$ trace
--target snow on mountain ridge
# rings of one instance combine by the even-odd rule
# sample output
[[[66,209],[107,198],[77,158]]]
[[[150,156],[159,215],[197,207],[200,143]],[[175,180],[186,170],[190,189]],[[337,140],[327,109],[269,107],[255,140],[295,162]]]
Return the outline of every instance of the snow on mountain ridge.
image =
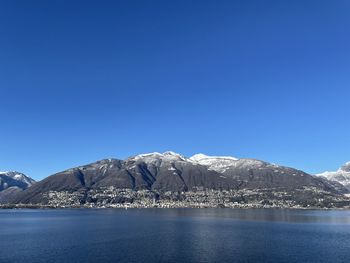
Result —
[[[237,158],[230,156],[208,156],[204,154],[200,153],[198,154],[196,154],[189,158],[190,160],[195,161],[200,161],[206,159],[213,159],[211,160],[218,159],[224,159],[236,161],[238,160]]]
[[[22,173],[15,171],[6,171],[4,172],[0,172],[0,175],[4,175],[13,179],[24,183],[28,185],[28,187],[32,185],[35,181],[31,178],[27,176]]]
[[[350,172],[350,161],[348,162],[347,162],[342,166],[341,167],[339,170],[347,172]]]
[[[194,164],[206,166],[210,170],[216,171],[222,173],[230,169],[238,166],[243,167],[258,167],[267,163],[258,160],[252,159],[240,159],[230,156],[210,156],[200,153],[194,155],[189,158],[177,153],[171,151],[167,151],[163,153],[155,152],[141,154],[128,158],[128,160],[133,161],[137,161],[141,160],[147,163],[164,162],[170,162],[177,161],[188,162]],[[276,165],[270,164],[276,166]]]
[[[148,163],[158,161],[188,161],[188,158],[187,158],[180,154],[171,151],[167,151],[163,153],[155,152],[153,152],[149,153],[141,154],[128,158],[128,160],[142,160]]]
[[[350,189],[350,162],[347,162],[336,171],[328,171],[321,173],[315,175],[324,177],[329,180],[338,182],[339,183],[343,185],[347,188]]]
[[[210,170],[213,170],[219,172],[224,172],[230,167],[234,166],[238,159],[234,157],[228,156],[209,156],[199,153],[201,154],[196,154],[189,158],[191,162],[195,163],[209,167]]]

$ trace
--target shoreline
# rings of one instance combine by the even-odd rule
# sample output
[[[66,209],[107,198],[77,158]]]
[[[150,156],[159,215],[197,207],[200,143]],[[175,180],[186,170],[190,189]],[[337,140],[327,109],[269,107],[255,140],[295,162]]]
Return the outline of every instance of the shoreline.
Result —
[[[287,207],[265,206],[252,206],[254,205],[248,206],[201,206],[197,205],[189,206],[166,206],[168,207],[162,206],[133,206],[127,205],[121,206],[123,205],[117,206],[113,205],[109,206],[83,206],[85,205],[77,206],[63,206],[41,205],[17,205],[7,204],[5,205],[0,205],[0,210],[20,210],[24,209],[41,210],[58,210],[81,209],[93,210],[95,209],[99,210],[100,209],[134,209],[132,210],[139,209],[242,209],[247,210],[252,209],[291,210],[321,210],[326,211],[333,210],[331,211],[337,210],[341,210],[343,211],[350,210],[350,207],[304,207],[294,206],[296,207]]]

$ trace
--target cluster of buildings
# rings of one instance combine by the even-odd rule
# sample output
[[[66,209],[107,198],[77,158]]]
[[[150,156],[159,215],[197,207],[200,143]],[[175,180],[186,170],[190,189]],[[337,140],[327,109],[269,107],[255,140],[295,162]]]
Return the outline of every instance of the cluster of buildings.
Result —
[[[144,190],[120,189],[112,187],[76,191],[75,192],[63,191],[50,191],[44,195],[45,205],[52,207],[90,207],[103,208],[107,207],[124,208],[151,208],[155,207],[162,208],[205,208],[216,207],[239,208],[262,208],[266,207],[287,208],[338,208],[350,207],[350,197],[333,195],[328,192],[322,191],[312,187],[290,191],[279,189],[254,189],[232,190],[214,190],[198,188],[184,192],[162,192],[151,190]]]

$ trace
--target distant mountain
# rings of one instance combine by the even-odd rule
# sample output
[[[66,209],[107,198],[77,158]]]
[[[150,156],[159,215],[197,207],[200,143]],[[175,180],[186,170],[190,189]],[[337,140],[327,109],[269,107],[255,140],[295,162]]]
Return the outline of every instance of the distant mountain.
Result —
[[[146,190],[152,192],[155,198],[163,198],[164,193],[180,193],[212,190],[213,192],[228,191],[239,193],[242,199],[246,192],[255,198],[266,198],[272,193],[278,193],[279,197],[285,200],[293,199],[292,202],[309,202],[311,193],[318,193],[317,201],[322,193],[337,196],[348,192],[345,188],[338,184],[337,185],[325,179],[312,176],[302,171],[253,159],[239,159],[227,156],[207,156],[203,154],[197,154],[189,158],[179,154],[170,152],[141,154],[123,160],[113,159],[106,159],[90,164],[66,170],[50,176],[18,194],[15,199],[15,203],[32,204],[43,204],[52,203],[54,199],[69,193],[77,193],[76,195],[67,199],[71,200],[78,198],[81,204],[89,202],[115,202],[126,201],[125,197],[106,201],[98,197],[103,189],[111,188],[116,189],[128,189],[132,191],[139,191]],[[183,196],[176,196],[176,200],[184,200]],[[208,197],[203,197],[201,202],[208,202]],[[109,195],[115,197],[115,193]],[[233,200],[230,196],[227,200]]]
[[[327,171],[316,175],[319,176],[324,177],[328,179],[329,180],[337,182],[341,184],[347,188],[349,191],[350,189],[350,162],[347,162],[336,171],[331,172]]]
[[[35,183],[35,181],[31,178],[21,173],[13,171],[9,171],[11,172],[0,172],[0,203],[6,202],[11,198],[17,193],[26,189]]]

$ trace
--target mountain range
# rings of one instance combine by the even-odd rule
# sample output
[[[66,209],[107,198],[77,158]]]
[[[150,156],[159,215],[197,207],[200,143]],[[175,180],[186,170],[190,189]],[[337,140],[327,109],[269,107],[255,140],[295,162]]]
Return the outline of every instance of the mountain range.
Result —
[[[50,176],[12,195],[11,203],[20,204],[39,204],[43,205],[52,204],[59,205],[94,205],[98,204],[129,203],[140,204],[147,203],[145,197],[140,197],[138,193],[147,193],[147,197],[154,202],[165,202],[164,200],[176,202],[209,202],[208,191],[212,194],[214,199],[222,203],[260,203],[276,205],[280,204],[294,206],[330,206],[334,205],[341,206],[347,205],[345,194],[349,193],[348,189],[338,182],[329,180],[324,176],[314,176],[299,170],[253,159],[240,159],[228,156],[209,156],[202,154],[197,154],[189,158],[177,153],[168,151],[163,153],[150,153],[133,156],[124,160],[114,159],[106,159],[89,164],[69,169]],[[225,193],[223,198],[221,193]]]

